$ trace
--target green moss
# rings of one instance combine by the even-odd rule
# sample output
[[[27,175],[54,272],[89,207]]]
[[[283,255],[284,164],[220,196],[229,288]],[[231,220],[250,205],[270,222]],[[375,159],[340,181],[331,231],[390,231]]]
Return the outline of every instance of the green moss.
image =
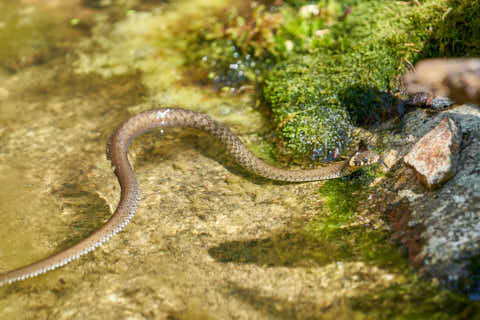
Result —
[[[292,59],[287,62],[278,64],[276,68],[266,76],[263,89],[263,97],[267,104],[272,107],[275,123],[277,123],[277,135],[284,143],[285,151],[292,150],[298,154],[314,158],[327,158],[336,152],[341,151],[348,146],[348,138],[351,126],[350,119],[346,109],[339,104],[332,104],[332,96],[322,94],[322,86],[326,91],[331,83],[327,81],[328,75],[319,69],[313,70],[312,66],[317,63],[316,59],[309,56],[304,56],[299,58]]]
[[[349,221],[358,204],[359,198],[359,193],[366,188],[360,179],[355,179],[355,177],[348,177],[340,179],[329,180],[318,190],[322,199],[325,199],[325,207],[327,214],[327,216],[315,222],[314,226],[314,230],[326,238],[330,237],[330,232],[337,232],[339,228]]]
[[[324,208],[321,216],[307,225],[306,230],[311,237],[335,244],[335,250],[319,251],[317,255],[327,254],[334,261],[363,261],[367,263],[394,270],[401,270],[406,268],[406,261],[389,242],[389,233],[384,230],[374,230],[364,226],[352,226],[352,219],[363,194],[367,194],[368,185],[374,176],[373,170],[369,169],[356,173],[353,177],[349,177],[327,181],[319,190],[322,199],[325,199]]]
[[[262,5],[250,6],[250,2],[245,2],[225,18],[217,17],[211,27],[206,27],[199,33],[193,33],[190,43],[190,63],[202,60],[202,65],[210,71],[210,78],[220,86],[239,86],[249,81],[256,81],[260,86],[262,100],[273,112],[278,137],[283,151],[296,156],[324,159],[329,159],[348,148],[351,140],[350,129],[351,125],[370,123],[387,117],[397,91],[399,75],[419,59],[434,56],[453,56],[478,55],[480,46],[480,3],[464,0],[428,0],[415,2],[370,0],[318,0],[317,15],[300,14],[303,6],[313,1],[292,1],[275,6],[275,1],[262,1]]]
[[[352,12],[344,22],[335,24],[331,27],[330,38],[308,55],[308,59],[299,59],[298,55],[288,58],[265,77],[265,85],[262,92],[265,101],[272,109],[276,115],[276,122],[280,123],[292,113],[300,112],[304,109],[303,104],[314,106],[305,116],[324,121],[317,115],[345,108],[354,124],[360,124],[384,118],[386,109],[394,102],[391,94],[397,90],[397,77],[404,72],[411,63],[426,57],[439,56],[474,56],[480,54],[480,6],[479,2],[463,1],[432,1],[424,1],[417,6],[398,1],[342,1],[343,4],[352,3]],[[304,125],[297,121],[289,121],[284,127],[280,137],[288,148],[299,154],[313,154],[318,145],[309,145],[310,140],[316,140],[332,127],[328,124],[316,125],[325,129],[312,129],[309,136],[300,138],[295,133],[301,130],[305,132],[313,128],[308,124]],[[328,149],[322,156],[325,157],[342,143],[339,139],[338,130],[344,131],[344,125],[340,125],[339,129],[332,131],[328,139]],[[278,87],[285,89],[286,84],[299,90],[277,90]],[[301,89],[306,83],[310,84],[308,88]],[[345,117],[340,117],[341,121],[345,121]],[[328,101],[327,109],[324,101]]]
[[[320,146],[326,146],[317,157],[326,158],[333,152],[338,152],[347,147],[351,138],[348,125],[375,121],[381,118],[381,112],[393,103],[392,93],[395,87],[395,77],[403,67],[402,57],[408,56],[411,51],[402,49],[403,44],[408,41],[403,37],[396,37],[393,29],[403,29],[408,21],[403,15],[399,3],[380,1],[358,1],[351,14],[344,22],[333,25],[323,44],[316,47],[307,56],[297,54],[280,63],[266,75],[262,92],[264,101],[271,107],[279,124],[291,114],[303,111],[305,104],[311,108],[303,116],[315,119],[316,129],[307,123],[292,120],[285,124],[280,136],[290,150],[297,154],[311,156],[317,154]],[[336,123],[330,124],[324,117],[338,119]],[[294,133],[299,131],[308,132],[307,136],[299,136]],[[325,136],[325,141],[320,139]]]
[[[478,1],[460,0],[450,0],[448,1],[425,1],[424,10],[429,14],[425,14],[421,11],[412,11],[409,16],[411,23],[411,29],[416,31],[419,41],[423,42],[424,46],[417,58],[438,57],[463,57],[468,56],[472,57],[480,55],[480,4]],[[438,19],[431,19],[432,15]]]

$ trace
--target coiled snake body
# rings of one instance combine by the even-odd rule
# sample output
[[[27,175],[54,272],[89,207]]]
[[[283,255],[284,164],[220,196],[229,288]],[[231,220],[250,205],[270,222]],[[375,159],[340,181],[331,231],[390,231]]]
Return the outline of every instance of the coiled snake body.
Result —
[[[99,229],[75,245],[67,249],[32,264],[0,274],[0,285],[30,278],[62,266],[74,260],[98,247],[124,228],[133,217],[137,210],[141,196],[140,188],[127,157],[127,153],[130,142],[133,138],[154,128],[167,127],[189,127],[205,131],[218,139],[225,147],[227,151],[238,164],[248,171],[273,180],[288,181],[307,181],[331,179],[347,175],[359,168],[375,162],[379,159],[378,155],[372,151],[358,152],[348,161],[335,163],[328,166],[310,170],[288,170],[272,167],[253,155],[237,137],[226,127],[203,114],[182,109],[165,108],[141,113],[129,119],[118,128],[111,137],[107,147],[107,155],[113,166],[121,187],[121,197],[117,208],[109,220]]]

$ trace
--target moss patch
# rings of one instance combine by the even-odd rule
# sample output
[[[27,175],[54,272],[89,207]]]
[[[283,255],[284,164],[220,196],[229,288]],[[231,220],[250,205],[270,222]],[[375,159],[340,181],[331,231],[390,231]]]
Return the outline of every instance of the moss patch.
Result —
[[[360,260],[380,267],[398,271],[406,269],[406,261],[389,242],[389,233],[384,230],[374,230],[367,226],[359,225],[353,225],[355,211],[363,196],[368,193],[368,186],[374,176],[373,171],[369,169],[357,173],[352,176],[328,181],[319,189],[322,199],[325,199],[324,209],[321,216],[307,225],[306,230],[313,237],[336,244],[336,250],[329,250],[327,254],[337,261]],[[326,252],[319,252],[320,255]]]
[[[438,57],[477,57],[480,53],[480,4],[478,1],[458,0],[450,0],[448,1],[425,1],[424,8],[425,14],[421,11],[413,11],[410,13],[411,29],[416,31],[417,36],[422,43],[424,43],[422,50],[417,58]],[[432,16],[437,17],[437,19],[431,19]]]
[[[221,11],[217,17],[209,17],[209,26],[191,34],[187,53],[189,63],[200,65],[208,71],[208,77],[219,86],[237,87],[254,80],[259,86],[261,99],[273,112],[280,151],[298,157],[308,157],[312,159],[331,159],[333,154],[344,153],[352,140],[351,125],[369,123],[389,117],[391,107],[398,89],[398,77],[418,60],[425,57],[478,55],[480,45],[478,2],[462,0],[389,1],[371,0],[325,0],[316,2],[294,0],[290,1],[278,1],[244,2],[227,13]]]

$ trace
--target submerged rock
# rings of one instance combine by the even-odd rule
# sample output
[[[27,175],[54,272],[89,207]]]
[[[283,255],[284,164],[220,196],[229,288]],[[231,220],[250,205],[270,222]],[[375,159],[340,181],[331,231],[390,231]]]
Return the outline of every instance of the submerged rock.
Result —
[[[418,141],[413,148],[404,159],[405,163],[414,169],[419,180],[429,189],[433,189],[438,187],[443,183],[449,180],[455,174],[458,155],[462,136],[460,127],[451,119],[447,117],[439,123],[440,124]]]

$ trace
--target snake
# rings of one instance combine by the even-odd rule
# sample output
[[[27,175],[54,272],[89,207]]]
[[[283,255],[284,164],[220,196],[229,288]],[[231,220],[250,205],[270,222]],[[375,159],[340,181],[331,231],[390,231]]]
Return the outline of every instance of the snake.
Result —
[[[125,227],[137,212],[141,198],[141,191],[134,172],[128,158],[128,149],[132,139],[139,135],[156,128],[187,127],[201,130],[215,137],[224,147],[226,151],[237,164],[248,172],[273,180],[281,181],[298,182],[332,179],[346,176],[361,168],[378,161],[379,157],[377,153],[368,150],[355,153],[352,157],[344,161],[335,162],[326,166],[313,169],[301,170],[284,169],[271,166],[254,155],[230,129],[206,115],[198,112],[177,108],[164,108],[140,113],[128,119],[114,131],[107,145],[107,157],[111,162],[121,188],[121,195],[117,208],[107,222],[94,232],[71,247],[31,264],[9,271],[0,274],[0,286],[40,275],[60,267],[80,257],[102,245]]]

